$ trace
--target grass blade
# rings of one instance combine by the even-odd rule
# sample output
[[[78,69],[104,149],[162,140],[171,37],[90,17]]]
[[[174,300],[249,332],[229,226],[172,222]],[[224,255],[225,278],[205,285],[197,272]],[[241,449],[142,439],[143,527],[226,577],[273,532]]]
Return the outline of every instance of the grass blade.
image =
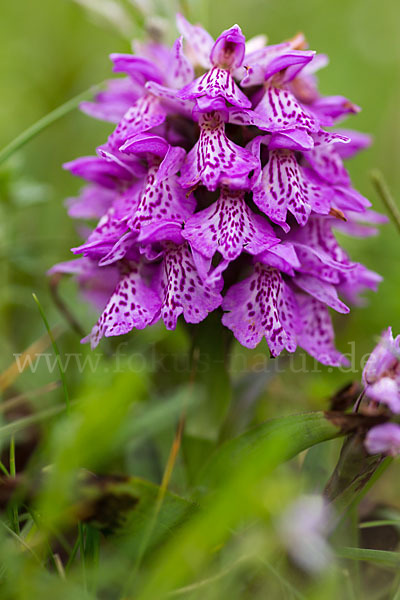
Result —
[[[73,110],[77,108],[82,101],[90,99],[104,88],[104,82],[93,86],[69,100],[46,115],[24,131],[19,135],[4,148],[0,152],[0,165],[8,159],[21,148],[28,143],[45,129],[56,121],[63,117]]]
[[[371,562],[390,567],[400,567],[400,554],[395,552],[360,548],[344,547],[336,550],[336,555],[340,558],[363,561]]]
[[[400,234],[400,211],[394,199],[382,174],[379,170],[376,169],[372,171],[371,176],[372,182],[376,189],[378,194],[384,203],[391,217]]]
[[[61,362],[61,358],[59,349],[49,325],[43,309],[36,295],[37,294],[32,293],[33,297],[37,305],[42,318],[46,328],[51,341],[54,352],[56,356],[58,366],[63,389],[67,412],[71,411],[70,410],[70,403],[68,390],[66,382],[65,373]]]

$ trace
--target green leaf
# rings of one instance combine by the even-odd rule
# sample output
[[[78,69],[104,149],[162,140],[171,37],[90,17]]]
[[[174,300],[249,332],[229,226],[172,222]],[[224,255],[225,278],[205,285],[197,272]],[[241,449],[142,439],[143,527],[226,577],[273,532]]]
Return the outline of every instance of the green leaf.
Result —
[[[351,506],[360,501],[372,484],[390,464],[391,458],[386,458],[382,455],[369,455],[364,448],[364,437],[362,433],[357,433],[352,435],[344,442],[337,465],[325,489],[325,495],[335,508],[336,512],[340,515],[344,515]]]
[[[188,436],[214,441],[218,439],[222,423],[224,422],[232,397],[232,388],[227,368],[227,351],[230,338],[227,337],[227,332],[222,329],[219,313],[212,313],[205,321],[199,324],[192,330],[193,340],[193,371],[196,383],[203,385],[206,393],[206,401],[186,419],[185,432]]]
[[[400,554],[395,552],[379,550],[366,549],[347,547],[336,549],[336,555],[340,558],[378,563],[379,564],[390,567],[400,567]]]
[[[390,526],[400,527],[400,519],[395,520],[387,519],[385,520],[380,520],[364,522],[360,523],[359,526],[360,529],[373,528],[377,527]]]
[[[274,449],[276,442],[276,465],[292,458],[301,452],[321,442],[333,439],[341,435],[342,431],[339,426],[334,423],[327,413],[319,412],[311,412],[273,419],[266,422],[223,444],[212,456],[199,478],[199,484],[201,488],[212,488],[222,475],[228,471],[236,469],[239,461],[243,462],[257,456],[265,445]],[[271,460],[272,456],[267,457]]]
[[[142,600],[151,600],[164,597],[174,589],[187,583],[211,558],[214,550],[224,544],[232,529],[240,524],[247,517],[254,514],[254,503],[261,504],[266,512],[265,502],[277,500],[273,493],[269,495],[259,489],[260,485],[265,486],[268,480],[276,489],[276,482],[273,473],[277,466],[307,448],[316,444],[343,434],[344,430],[335,421],[329,413],[316,412],[275,419],[268,422],[223,445],[215,455],[199,479],[202,498],[203,508],[178,529],[158,553],[153,562],[156,566],[148,571],[147,576],[134,598]]]
[[[135,558],[140,546],[140,543],[147,531],[148,523],[152,520],[160,492],[159,486],[136,477],[123,478],[103,476],[90,476],[80,487],[80,499],[73,509],[79,519],[83,519],[104,533],[117,532],[121,539],[121,543],[126,544],[126,551],[130,558]],[[158,543],[175,527],[190,514],[196,510],[195,504],[175,494],[167,492],[148,541],[147,546],[147,551]]]
[[[108,472],[125,451],[127,443],[132,447],[174,423],[181,410],[183,398],[187,397],[187,387],[178,388],[171,397],[162,398],[162,402],[143,402],[146,391],[146,374],[135,370],[132,361],[129,369],[125,372],[108,373],[108,368],[103,374],[99,368],[87,381],[81,397],[73,406],[69,416],[63,415],[54,426],[50,434],[45,451],[52,463],[38,499],[38,510],[47,516],[47,521],[55,527],[58,523],[62,524],[67,515],[67,507],[74,502],[79,486],[79,474],[83,469],[103,473]],[[197,387],[194,387],[193,392],[187,404],[188,411],[198,400]]]

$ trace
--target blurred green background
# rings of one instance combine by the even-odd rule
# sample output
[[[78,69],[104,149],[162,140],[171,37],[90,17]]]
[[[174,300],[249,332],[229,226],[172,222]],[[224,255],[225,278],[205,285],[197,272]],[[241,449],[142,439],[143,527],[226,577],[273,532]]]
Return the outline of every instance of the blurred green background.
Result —
[[[321,91],[326,94],[343,94],[362,107],[362,113],[345,121],[345,126],[372,133],[374,146],[352,161],[349,167],[356,187],[370,199],[379,211],[382,207],[369,179],[369,171],[375,167],[382,170],[395,197],[400,197],[400,37],[398,33],[400,6],[397,0],[339,0],[322,2],[317,0],[262,0],[203,2],[189,0],[184,4],[191,19],[202,21],[214,35],[237,21],[248,37],[265,31],[273,44],[300,31],[305,32],[311,48],[328,54],[331,62],[319,75]],[[64,198],[76,193],[82,183],[61,170],[62,163],[78,156],[92,153],[110,131],[110,127],[82,115],[76,110],[37,137],[2,169],[1,205],[1,280],[0,299],[2,343],[0,365],[3,369],[11,362],[13,353],[20,352],[41,333],[43,326],[31,297],[32,290],[37,292],[53,325],[59,319],[48,294],[46,271],[53,263],[70,258],[69,249],[78,242],[79,237],[63,206]],[[129,50],[130,23],[124,20],[114,26],[71,0],[17,0],[12,3],[2,2],[0,24],[0,147],[4,145],[33,122],[78,93],[111,76],[108,53]],[[338,347],[347,353],[351,341],[355,342],[357,361],[370,350],[379,332],[390,323],[397,332],[399,323],[399,240],[393,224],[387,224],[378,238],[360,240],[343,239],[353,258],[361,261],[385,277],[378,294],[368,293],[368,307],[354,309],[350,316],[336,319]],[[325,371],[305,379],[302,388],[305,392],[298,402],[326,394],[337,381]],[[173,27],[174,2],[154,2],[154,6],[144,4],[150,13],[169,17]],[[95,318],[93,311],[77,307],[85,328],[89,330]],[[74,351],[77,339],[66,335],[61,342],[64,350]],[[69,303],[77,304],[75,289],[67,283],[64,292]],[[134,333],[135,340],[148,339],[149,333]],[[16,180],[10,183],[10,167],[16,168]],[[166,336],[159,328],[154,336]],[[287,390],[292,378],[285,378]]]

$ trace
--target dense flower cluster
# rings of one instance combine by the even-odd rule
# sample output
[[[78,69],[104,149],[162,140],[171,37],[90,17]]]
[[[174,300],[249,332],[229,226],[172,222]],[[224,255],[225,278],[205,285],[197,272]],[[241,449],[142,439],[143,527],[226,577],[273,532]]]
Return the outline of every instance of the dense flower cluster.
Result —
[[[100,219],[85,241],[72,252],[83,255],[75,261],[58,265],[52,270],[75,273],[87,295],[104,311],[86,339],[95,347],[103,336],[113,336],[144,328],[162,319],[168,329],[174,329],[180,314],[188,323],[198,323],[215,309],[222,309],[222,322],[246,348],[253,348],[265,337],[273,357],[285,349],[292,353],[298,345],[324,364],[341,365],[346,359],[334,348],[334,335],[328,307],[345,314],[350,310],[337,293],[355,303],[362,288],[375,288],[380,278],[360,264],[352,262],[333,236],[333,228],[361,237],[376,232],[370,223],[381,222],[378,214],[367,210],[371,204],[353,188],[342,161],[369,144],[369,137],[355,132],[324,130],[359,108],[342,96],[322,97],[317,90],[314,72],[327,63],[327,58],[307,49],[302,35],[278,45],[266,45],[262,35],[247,42],[237,24],[214,40],[201,26],[193,26],[178,14],[179,37],[171,48],[155,42],[135,45],[135,54],[111,54],[114,70],[127,76],[110,82],[94,103],[83,103],[82,108],[89,115],[118,124],[104,145],[98,147],[96,156],[79,158],[65,165],[71,172],[89,182],[78,198],[68,199],[69,214],[74,218]]]
[[[380,341],[370,356],[363,371],[364,394],[372,411],[379,411],[383,410],[390,415],[395,416],[400,414],[400,334],[394,340],[390,326],[383,334]],[[400,454],[400,425],[392,422],[373,427],[366,436],[366,448],[372,454],[383,453],[394,456]]]

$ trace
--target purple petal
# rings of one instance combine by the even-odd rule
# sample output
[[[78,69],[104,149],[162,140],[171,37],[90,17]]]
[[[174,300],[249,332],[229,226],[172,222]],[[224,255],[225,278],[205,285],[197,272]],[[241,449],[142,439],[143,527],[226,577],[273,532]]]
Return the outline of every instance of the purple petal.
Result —
[[[111,80],[107,82],[107,89],[97,94],[94,102],[85,101],[80,104],[80,110],[90,116],[102,120],[114,123],[118,123],[122,118],[126,112],[138,99],[142,94],[142,89],[136,87],[130,78],[124,78]]]
[[[342,96],[328,96],[319,98],[312,103],[312,111],[318,115],[318,117],[322,119],[327,117],[335,120],[351,113],[354,114],[358,113],[361,109],[356,105],[352,103],[346,98]]]
[[[318,132],[313,134],[312,136],[314,140],[314,147],[325,146],[333,143],[337,144],[336,149],[343,147],[343,144],[350,144],[350,138],[342,133],[331,131],[327,131],[321,130]]]
[[[119,123],[115,130],[108,139],[108,143],[111,148],[119,149],[125,142],[128,137],[141,133],[159,125],[164,122],[166,115],[165,111],[160,104],[159,99],[149,93],[138,100],[127,112]]]
[[[297,308],[293,293],[284,283],[278,271],[256,263],[252,276],[232,286],[228,291],[223,301],[222,307],[227,313],[223,315],[222,322],[225,326],[232,330],[235,336],[242,345],[249,348],[255,348],[264,336],[266,339],[272,356],[277,356],[285,348],[290,352],[294,352],[296,348],[296,330]]]
[[[354,268],[346,273],[342,273],[341,281],[339,287],[340,293],[344,295],[350,303],[360,306],[365,305],[365,300],[358,295],[368,289],[377,291],[378,285],[383,280],[381,276],[360,264],[355,264]]]
[[[198,63],[200,65],[205,68],[210,68],[210,54],[214,43],[213,39],[208,32],[199,25],[191,25],[182,15],[178,13],[176,18],[178,30],[185,39]]]
[[[225,187],[216,203],[190,217],[185,224],[183,235],[193,247],[206,257],[212,257],[217,250],[226,260],[231,261],[237,258],[244,249],[251,254],[257,254],[279,243],[279,239],[275,236],[271,227],[266,220],[252,212],[244,200],[244,192],[231,192]]]
[[[294,129],[279,133],[275,133],[272,135],[268,146],[271,150],[280,148],[303,152],[312,149],[314,145],[313,137],[303,129]]]
[[[336,149],[334,144],[330,142],[326,143],[319,143],[321,138],[319,139],[314,138],[315,142],[314,148],[308,151],[304,152],[304,155],[312,167],[321,178],[331,185],[346,186],[350,186],[350,178],[344,166],[341,158]]]
[[[349,211],[346,211],[346,222],[338,221],[333,225],[335,229],[353,237],[367,237],[377,235],[380,231],[376,228],[365,225],[364,223],[380,224],[388,222],[388,218],[384,215],[371,210],[366,211],[361,213]]]
[[[132,174],[129,169],[115,163],[108,162],[99,157],[89,156],[87,157],[82,157],[64,164],[63,167],[75,175],[106,188],[113,189],[120,188],[121,182],[132,180]]]
[[[98,155],[105,161],[109,163],[115,164],[131,173],[131,178],[139,178],[144,176],[145,170],[143,163],[135,156],[130,156],[120,152],[119,150],[114,150],[106,143],[105,145],[101,146],[96,149]]]
[[[160,181],[157,177],[158,166],[153,166],[149,168],[146,180],[138,204],[133,208],[129,222],[130,229],[139,233],[143,227],[157,221],[170,220],[176,221],[182,223],[193,213],[195,206],[195,201],[192,196],[187,197],[185,192],[181,187],[176,176],[171,176]]]
[[[393,423],[387,423],[373,427],[368,433],[365,440],[365,444],[367,451],[371,454],[386,454],[394,457],[400,454],[400,426]]]
[[[95,271],[99,271],[97,265],[88,259],[83,257],[76,259],[62,262],[55,265],[48,270],[47,274],[50,275],[57,273],[67,274],[82,275]]]
[[[331,211],[333,201],[337,199],[332,188],[327,185],[327,183],[320,179],[312,169],[305,167],[301,167],[301,172],[303,181],[303,185],[307,193],[308,193],[313,212],[322,215],[328,215]]]
[[[64,262],[54,266],[48,273],[50,275],[54,273],[60,273],[76,275],[80,290],[85,299],[93,305],[98,310],[103,310],[113,290],[117,284],[119,279],[119,270],[113,267],[99,268],[96,263],[86,257],[82,257],[71,261]]]
[[[163,137],[152,134],[137,134],[128,138],[120,148],[121,152],[132,153],[141,156],[145,156],[149,154],[152,154],[158,157],[164,158],[169,148],[169,144]]]
[[[348,211],[352,211],[364,213],[366,209],[370,207],[371,203],[368,199],[361,195],[358,191],[351,187],[343,185],[333,187],[334,200],[336,207],[346,212]]]
[[[185,242],[185,241],[182,235],[182,222],[178,222],[175,220],[162,220],[160,221],[153,221],[141,227],[139,236],[138,237],[138,242],[145,244],[155,244],[160,242],[169,241],[179,245]]]
[[[306,295],[297,295],[298,302],[300,310],[301,326],[301,332],[298,336],[298,344],[321,363],[327,365],[335,366],[348,365],[348,360],[339,352],[334,348],[334,333],[330,316],[328,310],[325,305],[314,298]]]
[[[258,179],[253,188],[253,199],[258,208],[268,215],[273,222],[280,224],[286,221],[288,209],[294,215],[299,225],[304,226],[309,218],[312,208],[321,206],[326,193],[319,186],[308,180],[303,176],[294,152],[287,150],[272,150],[269,155],[269,160]]]
[[[242,65],[245,52],[245,39],[238,25],[235,25],[229,29],[224,31],[217,39],[211,50],[210,59],[213,66],[232,71]]]
[[[171,51],[172,57],[166,76],[167,82],[172,88],[179,89],[188,84],[194,79],[194,70],[192,65],[183,52],[183,38],[179,37],[175,42]]]
[[[342,129],[337,131],[337,133],[349,138],[350,142],[346,145],[338,144],[336,147],[337,152],[339,153],[342,159],[347,159],[352,157],[360,151],[370,146],[372,142],[371,136],[357,131],[350,130]]]
[[[230,123],[240,125],[254,126],[263,129],[264,127],[264,120],[256,113],[253,110],[235,107],[230,107],[227,112],[227,117]]]
[[[259,166],[259,161],[246,149],[233,143],[226,137],[224,123],[219,112],[203,114],[200,120],[200,135],[199,140],[189,153],[181,170],[181,185],[186,188],[194,187],[200,181],[211,191],[222,185],[229,186],[234,189],[244,189],[249,188],[251,184],[249,174]]]
[[[141,42],[137,40],[133,40],[132,47],[135,55],[148,60],[158,68],[161,75],[164,79],[167,70],[171,63],[171,48],[165,44],[152,40]]]
[[[266,91],[263,97],[255,109],[256,113],[263,118],[265,124],[264,128],[272,132],[280,132],[290,130],[297,128],[303,128],[310,132],[317,132],[320,128],[321,124],[318,119],[308,112],[302,107],[288,90],[273,87],[269,87]]]
[[[231,261],[225,260],[221,260],[221,262],[213,269],[211,271],[205,279],[205,283],[213,288],[218,289],[222,289],[224,284],[222,276],[223,273],[229,265]]]
[[[242,88],[257,86],[259,86],[263,84],[265,80],[265,67],[258,63],[250,65],[244,65],[240,70],[239,68],[237,77],[241,80],[240,84]]]
[[[171,176],[175,175],[180,169],[186,156],[186,152],[183,148],[170,146],[164,158],[161,163],[157,172],[157,181],[161,182]]]
[[[257,256],[256,260],[264,264],[275,268],[282,272],[292,276],[295,276],[295,270],[301,267],[300,263],[293,245],[289,242],[281,242],[281,243],[266,251]]]
[[[290,42],[285,42],[280,44],[267,46],[258,49],[246,54],[245,61],[245,67],[238,71],[236,75],[241,81],[241,86],[246,87],[255,86],[263,84],[265,80],[265,74],[266,70],[271,63],[286,53],[292,51],[292,46]]]
[[[193,108],[195,104],[195,100],[183,100],[177,96],[179,90],[172,89],[150,81],[146,83],[145,88],[151,95],[160,100],[162,105],[169,111],[174,111],[183,114],[189,118],[191,118]]]
[[[117,241],[111,249],[98,263],[100,267],[110,265],[123,259],[135,260],[139,260],[139,252],[136,246],[137,234],[128,231]]]
[[[107,213],[100,220],[94,231],[89,236],[85,243],[77,247],[71,249],[74,254],[82,254],[91,258],[94,260],[98,259],[99,260],[109,253],[119,238],[127,232],[127,226],[125,222],[114,221]]]
[[[92,219],[101,217],[110,207],[115,198],[115,192],[103,187],[96,185],[88,185],[82,189],[78,197],[67,198],[65,202],[68,209],[68,215],[73,218]]]
[[[389,376],[383,376],[374,383],[367,386],[365,391],[368,398],[376,402],[386,404],[393,413],[398,414],[400,413],[400,390],[399,385],[394,379]]]
[[[122,72],[127,74],[135,81],[141,85],[144,85],[146,81],[152,80],[162,84],[163,78],[162,74],[156,65],[151,60],[130,54],[113,53],[109,56],[114,64],[113,71],[118,73]]]
[[[342,274],[348,274],[351,270],[355,269],[356,265],[350,262],[347,255],[337,242],[331,230],[332,224],[332,219],[313,216],[308,222],[306,226],[291,233],[290,238],[291,243],[295,246],[296,252],[301,263],[300,272],[307,273],[316,276],[330,283],[337,284],[341,281]]]
[[[138,267],[131,265],[130,272],[126,274],[121,278],[100,318],[88,336],[82,340],[82,343],[90,341],[92,350],[96,347],[103,336],[107,337],[112,336],[122,335],[129,332],[134,328],[143,329],[152,322],[160,307],[161,303],[160,297],[155,293],[153,289],[147,286],[143,280]]]
[[[281,82],[288,82],[298,75],[299,72],[312,60],[315,55],[315,51],[291,50],[275,57],[268,65],[264,73],[265,81],[277,73],[284,70],[285,72],[282,77]]]
[[[120,237],[126,233],[128,228],[128,220],[130,215],[139,202],[141,184],[138,182],[129,188],[124,194],[117,196],[113,204],[100,220],[96,227],[83,245],[72,249],[75,254],[82,253],[86,256],[90,256],[94,259],[100,259],[110,252]]]
[[[323,303],[340,313],[347,314],[350,310],[339,298],[335,287],[331,284],[318,279],[310,275],[304,274],[298,274],[293,281],[298,287]]]
[[[191,323],[198,323],[221,304],[222,298],[220,294],[209,286],[205,285],[198,273],[194,264],[193,259],[187,244],[180,245],[168,244],[164,256],[163,274],[161,279],[162,301],[161,315],[167,329],[175,329],[178,316],[183,313],[185,321]]]
[[[392,328],[388,327],[382,334],[379,342],[371,354],[363,370],[363,381],[365,385],[369,385],[375,382],[388,372],[394,369],[394,367],[398,364],[400,357],[400,335],[393,339]]]
[[[204,96],[211,99],[222,97],[228,102],[235,106],[246,108],[251,108],[251,102],[236,84],[230,71],[216,67],[213,68],[178,92],[177,97],[185,100],[195,99]]]
[[[312,60],[305,67],[302,74],[310,75],[323,68],[328,65],[329,59],[327,55],[323,54],[315,54]]]

